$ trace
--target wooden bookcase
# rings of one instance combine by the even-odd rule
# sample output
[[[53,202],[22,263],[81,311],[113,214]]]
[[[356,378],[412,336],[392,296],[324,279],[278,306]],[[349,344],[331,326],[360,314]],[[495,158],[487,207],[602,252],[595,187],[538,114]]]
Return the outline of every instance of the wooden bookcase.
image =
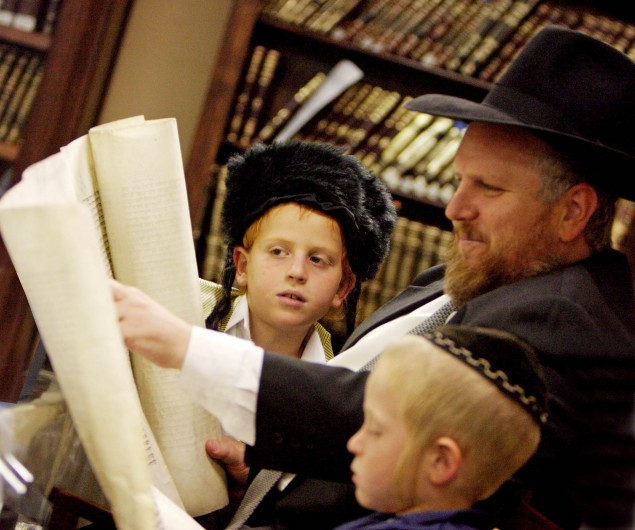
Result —
[[[186,174],[194,234],[199,238],[199,263],[205,250],[204,239],[207,228],[205,223],[209,216],[214,191],[212,169],[215,163],[221,163],[241,148],[226,141],[226,133],[237,98],[241,80],[245,75],[251,52],[256,44],[279,50],[282,56],[262,116],[263,124],[291,98],[302,82],[319,71],[326,72],[340,59],[349,58],[365,72],[364,81],[411,96],[434,92],[449,94],[479,101],[483,98],[491,83],[439,68],[425,66],[417,61],[393,55],[372,52],[343,40],[336,40],[327,35],[310,31],[261,15],[262,4],[257,0],[236,0],[228,22],[225,41],[211,79],[202,114],[187,163]],[[635,21],[634,8],[626,3],[614,1],[603,2],[593,1],[544,0],[544,4],[586,12],[617,17],[630,22]],[[401,204],[400,214],[444,228],[450,228],[441,208],[412,197],[396,195]]]
[[[328,72],[340,59],[350,59],[365,72],[363,82],[396,91],[405,96],[416,96],[431,92],[443,93],[480,101],[491,87],[491,82],[422,64],[418,61],[395,55],[373,52],[344,40],[337,40],[326,34],[310,31],[262,14],[262,3],[257,0],[236,0],[227,28],[224,45],[213,73],[203,111],[186,168],[192,223],[197,240],[197,250],[200,274],[204,274],[208,245],[209,222],[213,213],[215,186],[214,166],[225,162],[230,155],[242,149],[239,145],[226,141],[227,133],[254,48],[259,45],[280,51],[280,61],[261,113],[260,125],[267,123],[293,96],[300,87],[317,72]],[[635,22],[634,8],[626,3],[614,1],[587,1],[545,0],[540,3],[581,14],[605,15],[631,23]],[[441,206],[410,195],[392,192],[400,206],[400,216],[447,230],[451,228]],[[633,266],[635,272],[635,249],[626,249]]]
[[[56,152],[62,146],[85,133],[96,121],[133,0],[62,0],[53,35],[23,33],[12,28],[0,27],[0,41],[15,44],[41,52],[45,57],[44,73],[19,145],[0,144],[0,162],[12,166],[13,182],[18,181],[23,170],[31,164]],[[18,399],[38,338],[37,330],[25,296],[3,243],[0,240],[0,382],[0,401],[12,402]]]
[[[349,58],[365,72],[364,81],[378,84],[406,95],[416,96],[426,92],[441,92],[477,100],[482,99],[489,87],[489,83],[463,77],[443,70],[425,67],[418,63],[383,54],[371,53],[341,41],[336,41],[323,35],[260,16],[261,3],[257,0],[237,0],[229,19],[224,45],[219,54],[219,60],[213,73],[204,106],[186,168],[192,223],[196,235],[201,231],[209,201],[211,169],[215,162],[223,161],[239,148],[223,140],[236,101],[238,87],[247,67],[250,51],[257,44],[280,50],[283,56],[274,81],[275,86],[261,117],[265,122],[294,95],[300,83],[320,71],[327,72],[341,59]],[[436,207],[427,210],[434,223],[447,226],[441,211]]]

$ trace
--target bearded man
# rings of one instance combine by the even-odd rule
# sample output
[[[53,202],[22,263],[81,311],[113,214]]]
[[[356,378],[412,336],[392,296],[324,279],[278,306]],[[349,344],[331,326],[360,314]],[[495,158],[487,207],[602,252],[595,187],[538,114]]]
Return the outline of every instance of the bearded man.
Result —
[[[247,525],[297,529],[328,528],[358,515],[353,499],[346,442],[363,421],[362,400],[366,374],[361,371],[395,336],[418,331],[441,309],[454,312],[438,321],[503,329],[524,339],[537,350],[546,373],[550,398],[549,418],[538,452],[510,484],[483,505],[501,517],[501,528],[550,528],[545,517],[565,528],[632,529],[635,494],[635,447],[633,411],[635,384],[635,322],[631,276],[626,257],[610,248],[610,232],[617,196],[635,200],[635,63],[615,49],[584,34],[551,26],[538,33],[525,47],[481,104],[443,95],[423,95],[406,105],[417,111],[464,120],[470,124],[454,160],[458,186],[445,211],[456,232],[456,246],[449,264],[424,271],[406,290],[374,313],[352,333],[340,354],[328,366],[315,366],[272,354],[235,339],[173,321],[141,293],[119,285],[113,286],[124,336],[134,350],[161,365],[181,369],[182,379],[194,398],[219,417],[227,432],[248,444],[247,461],[251,466],[299,473],[283,492],[275,491],[272,511],[256,510]],[[208,453],[230,465],[241,466],[239,447],[226,439],[207,444]],[[523,522],[505,510],[522,506],[531,522]]]

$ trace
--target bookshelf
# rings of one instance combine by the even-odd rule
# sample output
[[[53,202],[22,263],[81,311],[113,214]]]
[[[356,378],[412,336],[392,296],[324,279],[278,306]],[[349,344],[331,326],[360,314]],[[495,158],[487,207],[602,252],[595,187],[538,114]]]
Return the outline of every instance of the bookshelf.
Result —
[[[12,182],[18,181],[23,170],[31,164],[54,153],[62,146],[86,132],[96,121],[127,18],[132,4],[132,0],[62,0],[59,4],[53,28],[45,30],[38,28],[33,32],[25,32],[10,26],[0,26],[0,45],[9,45],[40,54],[43,66],[41,78],[17,141],[10,143],[0,141],[0,167],[10,172]],[[0,380],[0,401],[14,402],[19,396],[38,339],[37,330],[21,287],[4,245],[0,242]]]
[[[271,124],[275,116],[318,75],[328,73],[339,60],[348,58],[365,73],[356,86],[366,84],[368,95],[377,87],[385,90],[370,108],[377,108],[391,90],[403,98],[438,92],[480,101],[523,43],[542,26],[554,23],[590,32],[635,57],[635,10],[625,3],[615,1],[501,0],[494,2],[473,2],[466,0],[332,0],[325,2],[275,0],[237,0],[228,28],[224,50],[213,74],[204,108],[186,170],[193,228],[197,238],[199,270],[202,276],[215,279],[221,263],[208,264],[210,256],[221,254],[218,233],[218,210],[222,197],[222,166],[231,154],[242,150],[259,138],[257,132],[245,143],[231,136],[233,123],[244,103],[243,96],[249,92],[252,102],[257,96],[257,86],[250,91],[247,81],[257,47],[279,52],[279,59],[265,95],[259,103],[259,131]],[[385,178],[400,208],[400,215],[410,221],[446,231],[452,228],[443,213],[444,195],[430,196],[417,192],[421,179],[415,170],[429,167],[425,156],[418,164],[407,164],[394,157],[381,166],[368,165]],[[333,114],[339,100],[335,100],[306,124],[295,137],[322,140],[326,137],[315,132],[331,115],[353,128],[367,128],[369,113],[355,123],[355,111],[360,110],[371,95],[362,97],[347,114],[343,102],[338,114]],[[364,153],[364,146],[383,125],[377,123],[367,130],[359,151],[351,149],[351,154]],[[415,272],[431,254],[442,260],[439,249],[432,249],[428,255],[415,257]],[[398,238],[393,248],[407,239],[412,241],[413,229],[411,224]],[[329,6],[332,19],[322,18],[320,24],[319,6]],[[247,121],[247,111],[242,111],[241,122]],[[375,303],[379,304],[385,296],[380,295]]]

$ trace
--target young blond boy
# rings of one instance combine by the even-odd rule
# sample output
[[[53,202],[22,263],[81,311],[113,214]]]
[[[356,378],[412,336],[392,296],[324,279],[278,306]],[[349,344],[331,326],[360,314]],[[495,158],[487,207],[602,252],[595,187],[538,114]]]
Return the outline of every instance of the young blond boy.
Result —
[[[521,467],[536,450],[540,439],[540,427],[546,420],[546,393],[540,367],[531,348],[508,333],[489,329],[447,325],[424,337],[411,335],[400,338],[386,349],[368,380],[364,397],[364,424],[350,439],[347,447],[354,457],[351,467],[358,502],[363,506],[379,512],[341,526],[338,530],[369,529],[377,530],[402,529],[493,529],[493,523],[487,514],[472,508],[476,502],[491,495]]]

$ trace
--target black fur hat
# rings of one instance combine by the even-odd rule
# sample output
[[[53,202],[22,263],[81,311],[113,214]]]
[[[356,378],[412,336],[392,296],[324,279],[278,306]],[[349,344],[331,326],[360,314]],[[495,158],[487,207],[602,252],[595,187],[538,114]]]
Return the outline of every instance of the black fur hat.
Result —
[[[347,301],[347,317],[353,317],[360,283],[374,277],[389,251],[390,238],[396,221],[396,213],[390,193],[381,180],[366,168],[353,156],[344,154],[340,149],[332,145],[299,141],[288,141],[268,145],[256,144],[243,154],[232,156],[227,165],[226,194],[221,215],[221,225],[227,251],[222,283],[228,295],[234,280],[233,249],[243,244],[243,237],[249,226],[271,208],[279,204],[292,202],[302,204],[322,212],[336,220],[341,228],[351,268],[357,279],[357,287]],[[215,327],[228,311],[221,307],[213,312],[207,324]]]

